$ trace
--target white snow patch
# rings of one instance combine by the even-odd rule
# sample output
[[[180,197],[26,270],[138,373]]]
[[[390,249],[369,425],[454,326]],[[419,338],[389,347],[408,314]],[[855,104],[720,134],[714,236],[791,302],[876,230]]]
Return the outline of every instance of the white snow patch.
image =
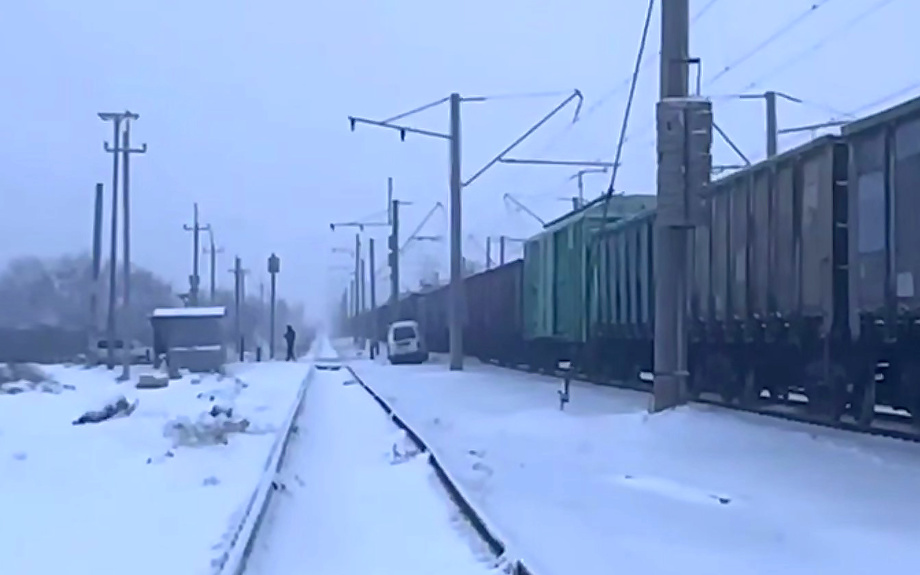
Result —
[[[7,529],[0,541],[3,573],[67,573],[71,575],[94,575],[130,570],[133,575],[210,572],[212,560],[224,550],[261,475],[277,430],[286,416],[310,365],[267,363],[229,366],[232,377],[198,376],[171,381],[166,389],[136,390],[133,382],[118,384],[113,381],[120,371],[49,366],[45,370],[50,377],[73,389],[60,394],[36,393],[0,395],[0,506]],[[223,434],[228,443],[190,448],[163,431],[176,421],[200,422],[209,419],[219,422],[248,420],[251,428],[242,433]],[[73,425],[73,421],[88,410],[97,410],[122,396],[137,408],[129,415],[97,423]],[[203,416],[218,404],[232,405],[234,415]],[[151,372],[136,368],[134,376]]]
[[[919,563],[920,500],[913,496],[920,477],[920,449],[908,443],[847,433],[704,406],[689,406],[654,416],[646,414],[649,395],[573,382],[571,401],[564,412],[557,410],[557,378],[530,375],[468,361],[463,372],[451,372],[442,364],[395,367],[360,359],[350,365],[428,444],[512,550],[539,575],[618,571],[651,575],[680,573],[807,574],[819,573],[858,574],[876,570],[879,561],[911,566]]]
[[[215,306],[211,307],[192,307],[170,308],[156,308],[152,314],[153,318],[190,318],[213,317],[223,317],[226,313],[225,307],[221,306]]]

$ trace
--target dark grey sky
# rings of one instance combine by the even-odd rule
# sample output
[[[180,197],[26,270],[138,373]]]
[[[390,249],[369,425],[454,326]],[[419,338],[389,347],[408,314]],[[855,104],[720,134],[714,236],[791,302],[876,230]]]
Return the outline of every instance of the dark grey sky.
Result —
[[[329,221],[384,216],[386,176],[394,175],[399,198],[416,202],[404,210],[404,229],[412,228],[436,201],[447,200],[447,146],[438,140],[410,137],[402,144],[395,133],[371,129],[348,132],[347,114],[384,118],[456,91],[469,95],[581,89],[587,98],[581,123],[566,130],[571,113],[560,114],[515,155],[556,159],[612,159],[627,91],[622,90],[596,105],[630,76],[647,2],[582,0],[470,0],[456,4],[415,0],[313,2],[218,0],[135,2],[100,0],[32,0],[6,3],[0,23],[0,82],[3,234],[0,262],[24,253],[49,255],[89,248],[93,183],[110,184],[111,157],[101,150],[111,128],[96,118],[96,111],[130,109],[142,115],[133,130],[134,141],[148,143],[151,151],[133,162],[134,259],[184,288],[191,261],[191,241],[180,226],[190,220],[194,200],[227,251],[219,265],[225,286],[232,254],[239,254],[259,276],[272,249],[283,257],[282,293],[318,309],[330,282],[327,271],[331,245],[353,245],[351,232],[329,233]],[[894,0],[844,33],[833,34],[818,50],[807,50],[880,0],[833,0],[825,3],[793,30],[703,88],[716,99],[716,119],[753,159],[764,156],[762,105],[719,97],[744,90],[765,74],[770,77],[750,90],[780,89],[806,100],[806,105],[780,104],[782,126],[822,121],[847,110],[862,115],[920,92],[910,58],[920,46],[915,30],[920,10],[914,1]],[[561,214],[568,205],[558,198],[575,192],[569,169],[499,166],[465,191],[465,232],[480,238],[466,243],[471,258],[488,234],[524,235],[536,231],[535,221],[508,208],[501,195],[512,192],[546,218]],[[719,0],[693,25],[692,53],[704,59],[704,81],[751,50],[809,6],[814,0]],[[466,177],[563,98],[559,96],[466,105],[463,120]],[[652,120],[657,87],[657,62],[649,62],[641,77],[618,188],[645,193],[654,191]],[[438,244],[420,244],[406,256],[406,279],[413,284],[424,262],[441,262]],[[414,125],[442,130],[448,125],[446,107],[415,117]],[[446,217],[439,213],[425,231],[430,235],[446,233]],[[657,53],[659,20],[655,11],[648,59]],[[587,188],[592,198],[606,186],[604,176],[594,176]],[[716,143],[717,161],[735,162],[726,146]],[[691,0],[691,13],[697,13],[709,0]],[[801,138],[782,138],[781,147],[794,146]],[[905,88],[898,97],[861,109]]]

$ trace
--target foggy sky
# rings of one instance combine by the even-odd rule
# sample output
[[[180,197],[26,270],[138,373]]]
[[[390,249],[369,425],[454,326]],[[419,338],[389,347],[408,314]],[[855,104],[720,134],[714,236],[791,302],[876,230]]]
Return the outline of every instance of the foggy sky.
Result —
[[[444,141],[410,136],[401,144],[397,133],[368,127],[349,132],[348,114],[382,119],[458,91],[467,96],[552,91],[556,97],[505,99],[463,106],[463,176],[471,174],[576,88],[586,95],[580,123],[568,128],[574,109],[563,111],[511,156],[522,158],[612,160],[646,6],[645,0],[472,0],[450,3],[416,0],[309,2],[286,0],[161,0],[153,3],[98,0],[31,0],[5,3],[0,20],[0,133],[2,233],[0,263],[22,254],[52,255],[90,249],[93,187],[98,180],[111,190],[111,156],[101,149],[111,130],[95,113],[128,109],[142,115],[132,128],[132,143],[148,143],[149,153],[132,157],[133,259],[186,290],[192,257],[191,238],[181,224],[190,223],[195,200],[223,248],[218,275],[224,286],[232,285],[228,270],[236,253],[251,270],[249,293],[258,286],[271,250],[282,256],[281,295],[321,311],[327,290],[345,285],[347,271],[327,271],[331,262],[347,266],[347,256],[329,254],[331,246],[353,246],[354,230],[330,233],[331,220],[385,220],[386,177],[394,176],[398,198],[414,203],[403,210],[403,238],[436,201],[447,202],[447,145]],[[711,83],[706,82],[812,4],[812,0],[720,0],[691,29],[691,54],[703,58],[704,93],[714,97],[716,120],[753,160],[764,157],[763,103],[722,97],[742,91],[765,74],[770,78],[746,91],[781,90],[807,101],[802,105],[780,103],[780,127],[820,122],[849,111],[862,116],[920,92],[911,58],[920,45],[912,23],[920,19],[920,6],[906,0],[895,0],[845,33],[822,39],[880,0],[834,0],[822,5],[795,29]],[[565,212],[576,184],[566,181],[575,169],[498,165],[464,192],[464,220],[467,256],[482,260],[485,235],[527,235],[539,229],[535,221],[505,204],[502,194],[511,192],[548,220]],[[658,13],[656,9],[617,187],[635,193],[654,193],[653,104],[657,96]],[[447,244],[426,243],[407,251],[404,274],[410,283],[427,260],[441,263]],[[446,131],[448,109],[444,106],[406,120],[413,126]],[[424,233],[446,236],[446,211],[435,216]],[[607,176],[587,176],[589,199],[606,189]],[[738,163],[726,145],[716,141],[716,163]],[[802,142],[806,136],[780,138],[781,150]],[[384,233],[378,230],[378,262],[383,262]],[[691,0],[694,15],[710,0]],[[624,88],[597,106],[598,100],[619,86]],[[895,98],[869,105],[903,89]]]

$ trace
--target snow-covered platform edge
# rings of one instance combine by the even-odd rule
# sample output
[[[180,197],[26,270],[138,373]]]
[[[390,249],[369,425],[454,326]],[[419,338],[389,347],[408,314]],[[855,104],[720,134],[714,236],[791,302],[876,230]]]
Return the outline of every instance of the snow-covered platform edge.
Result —
[[[272,498],[276,477],[281,467],[289,443],[295,429],[295,424],[303,407],[307,391],[316,371],[316,364],[310,356],[311,363],[307,375],[301,383],[297,396],[276,438],[265,464],[262,477],[259,484],[253,492],[240,523],[235,532],[227,548],[215,563],[213,571],[214,575],[242,575],[245,570],[247,560],[252,551],[255,540]]]
[[[440,462],[437,454],[398,414],[389,403],[364,382],[351,366],[345,365],[354,379],[381,407],[390,417],[392,421],[406,433],[415,444],[419,451],[428,455],[428,460],[445,489],[462,514],[469,522],[478,534],[496,556],[502,558],[512,566],[512,575],[537,575],[526,566],[524,559],[509,550],[507,541],[489,520],[473,507],[470,499],[450,473]]]

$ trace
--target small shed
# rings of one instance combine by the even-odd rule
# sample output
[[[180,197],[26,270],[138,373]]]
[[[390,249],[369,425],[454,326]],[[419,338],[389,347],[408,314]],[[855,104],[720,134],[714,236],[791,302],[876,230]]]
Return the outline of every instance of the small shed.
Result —
[[[183,368],[193,372],[209,372],[220,371],[226,360],[226,349],[224,343],[224,320],[227,311],[224,306],[205,307],[157,308],[150,316],[154,337],[154,353],[157,365],[164,354],[171,369]]]

